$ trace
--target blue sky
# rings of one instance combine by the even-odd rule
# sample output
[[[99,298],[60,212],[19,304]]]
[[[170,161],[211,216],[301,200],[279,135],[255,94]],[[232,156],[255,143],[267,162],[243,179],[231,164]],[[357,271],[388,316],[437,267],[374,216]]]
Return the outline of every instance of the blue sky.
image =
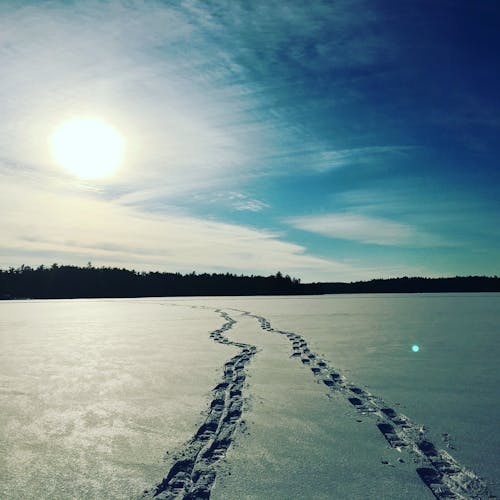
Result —
[[[333,2],[235,1],[13,1],[0,4],[0,110],[0,222],[3,234],[0,249],[0,267],[51,263],[113,265],[141,270],[206,271],[269,274],[279,270],[307,281],[352,280],[408,275],[439,275],[499,274],[499,201],[500,101],[498,97],[500,34],[500,4],[494,1],[407,1],[344,0]],[[55,164],[46,140],[58,125],[79,116],[100,118],[119,130],[126,142],[123,163],[113,176],[84,180]]]

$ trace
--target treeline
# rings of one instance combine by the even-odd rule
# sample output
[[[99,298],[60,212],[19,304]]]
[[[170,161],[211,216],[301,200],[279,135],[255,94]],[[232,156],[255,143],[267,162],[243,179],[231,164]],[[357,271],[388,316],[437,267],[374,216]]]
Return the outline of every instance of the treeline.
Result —
[[[104,267],[96,268],[90,264],[85,267],[52,265],[34,268],[27,266],[0,271],[0,299],[45,298],[81,298],[191,296],[238,295],[305,295],[351,293],[412,293],[435,292],[500,292],[500,278],[475,276],[447,278],[407,278],[381,279],[348,283],[316,283],[302,284],[300,280],[278,272],[270,276],[248,276],[225,273],[182,274],[178,273],[140,272],[125,269]]]
[[[131,270],[105,267],[97,268],[90,265],[86,267],[53,265],[49,267],[41,266],[34,268],[27,266],[0,271],[0,298],[6,299],[15,298],[82,298],[188,296],[225,295],[260,295],[297,294],[300,287],[300,280],[285,276],[279,272],[271,276],[240,276],[228,273],[197,274],[194,272],[189,274],[150,272],[138,272]]]
[[[496,276],[492,277],[478,276],[472,276],[462,277],[458,276],[456,277],[436,278],[414,277],[408,277],[384,279],[376,279],[369,281],[363,281],[348,283],[319,283],[305,284],[301,285],[304,294],[328,294],[351,293],[431,293],[474,292],[500,292],[500,279]]]

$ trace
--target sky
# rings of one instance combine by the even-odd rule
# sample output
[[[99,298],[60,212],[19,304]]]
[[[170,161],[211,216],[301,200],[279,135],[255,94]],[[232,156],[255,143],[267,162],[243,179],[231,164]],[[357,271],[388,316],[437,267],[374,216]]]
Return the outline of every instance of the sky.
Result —
[[[286,1],[280,0],[146,1],[123,0],[49,1],[1,0],[0,11],[0,268],[60,264],[126,267],[140,271],[223,272],[270,275],[280,271],[304,281],[346,281],[403,276],[497,275],[500,269],[499,181],[500,129],[500,3],[495,0],[412,0],[397,2],[388,0]],[[99,178],[80,178],[56,162],[48,140],[60,124],[79,117],[92,117],[111,125],[124,139],[123,159],[112,175]]]

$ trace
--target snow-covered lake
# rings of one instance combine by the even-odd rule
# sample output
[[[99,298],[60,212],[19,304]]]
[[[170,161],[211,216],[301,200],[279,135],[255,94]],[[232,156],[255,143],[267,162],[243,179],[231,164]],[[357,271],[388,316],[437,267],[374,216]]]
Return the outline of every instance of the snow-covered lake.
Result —
[[[301,297],[233,297],[100,300],[0,301],[0,497],[5,499],[136,498],[160,492],[156,498],[182,497],[191,485],[215,498],[432,498],[450,491],[473,494],[485,485],[490,493],[500,494],[496,478],[500,477],[498,424],[500,420],[498,371],[500,308],[500,294],[352,295]],[[155,490],[170,471],[172,480]]]

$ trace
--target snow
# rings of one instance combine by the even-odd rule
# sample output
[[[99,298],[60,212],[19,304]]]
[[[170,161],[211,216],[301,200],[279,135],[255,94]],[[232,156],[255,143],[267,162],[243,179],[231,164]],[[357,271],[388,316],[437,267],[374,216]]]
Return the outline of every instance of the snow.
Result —
[[[0,443],[4,464],[0,470],[0,498],[135,498],[147,489],[149,498],[187,448],[197,451],[194,470],[204,470],[207,492],[212,486],[212,498],[433,498],[431,490],[415,471],[435,458],[417,447],[421,430],[452,466],[460,470],[437,487],[463,488],[475,473],[486,478],[490,493],[499,494],[495,478],[500,477],[498,424],[498,354],[499,294],[449,295],[384,295],[297,297],[229,297],[50,301],[7,301],[0,303]],[[241,395],[226,390],[223,416],[215,434],[195,438],[216,396],[212,389],[225,378],[227,361],[242,352],[244,344],[258,348],[242,358]],[[384,435],[376,425],[379,421],[393,422],[380,410],[391,408],[409,424],[393,424],[404,445],[400,450],[389,445],[393,435]],[[214,444],[225,431],[229,446],[217,450]],[[338,373],[342,383],[324,382],[328,373]],[[227,320],[224,313],[237,322],[217,333]],[[241,397],[243,414],[231,410]],[[362,406],[349,402],[355,394]],[[412,352],[412,345],[419,344],[419,353]]]

